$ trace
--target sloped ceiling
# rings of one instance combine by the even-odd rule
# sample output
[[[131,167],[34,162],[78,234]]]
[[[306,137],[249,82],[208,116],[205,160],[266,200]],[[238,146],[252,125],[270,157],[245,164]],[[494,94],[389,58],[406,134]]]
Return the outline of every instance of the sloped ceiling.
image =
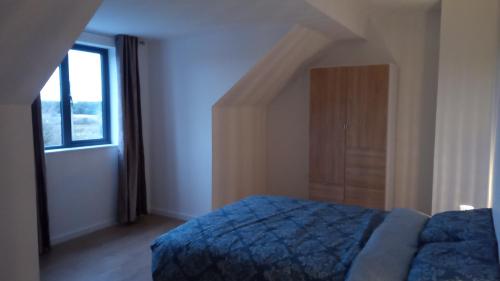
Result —
[[[310,4],[331,18],[340,22],[356,35],[364,38],[367,20],[367,16],[370,9],[366,0],[351,0],[347,1],[343,0],[305,0]]]
[[[38,94],[41,89],[74,41],[82,31],[100,4],[102,0],[46,0],[42,1],[36,0],[3,0],[0,5],[0,104],[30,104]]]
[[[297,25],[290,30],[244,77],[239,81],[214,105],[215,107],[234,106],[266,106],[271,102],[297,70],[333,41],[319,32]]]
[[[266,26],[275,25],[290,27],[297,24],[323,32],[339,38],[353,39],[357,36],[340,22],[329,17],[312,6],[305,0],[172,0],[105,0],[103,4],[87,27],[87,31],[111,34],[126,33],[144,37],[157,38],[164,38],[208,31],[230,25],[262,25]]]

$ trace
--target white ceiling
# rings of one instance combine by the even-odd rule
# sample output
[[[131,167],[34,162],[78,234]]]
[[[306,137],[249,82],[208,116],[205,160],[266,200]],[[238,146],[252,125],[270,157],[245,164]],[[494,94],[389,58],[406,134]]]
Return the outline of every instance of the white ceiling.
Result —
[[[270,25],[287,26],[297,23],[331,33],[346,33],[345,29],[311,6],[304,0],[105,0],[87,27],[87,31],[109,34],[125,33],[143,37],[162,38],[184,34],[197,32],[234,25],[253,25],[260,24],[268,26]]]

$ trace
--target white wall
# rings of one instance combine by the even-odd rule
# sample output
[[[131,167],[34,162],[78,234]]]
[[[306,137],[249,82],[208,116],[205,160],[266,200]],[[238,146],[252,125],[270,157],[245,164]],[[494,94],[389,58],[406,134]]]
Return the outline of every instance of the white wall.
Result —
[[[361,65],[368,64],[395,63],[399,68],[398,112],[395,193],[395,206],[415,208],[425,212],[430,212],[431,207],[434,128],[434,121],[439,30],[439,10],[414,9],[395,12],[391,14],[374,14],[366,32],[368,41],[349,41],[335,44],[326,54],[311,66]],[[268,187],[275,189],[273,193],[301,197],[308,197],[308,180],[309,90],[309,74],[307,69],[299,74],[283,93],[274,100],[268,111]]]
[[[497,73],[499,22],[499,2],[495,0],[472,1],[462,0],[443,0],[442,5],[441,32],[441,48],[439,64],[439,81],[437,109],[434,175],[433,212],[459,209],[460,204],[471,205],[477,208],[491,206],[492,194],[490,187],[491,130],[493,118]]]
[[[0,153],[1,157],[0,164],[0,221],[2,225],[0,232],[0,280],[25,281],[38,280],[39,271],[38,266],[38,246],[35,193],[35,177],[33,151],[31,111],[30,106],[18,105],[14,106],[0,105]]]
[[[46,153],[47,188],[51,241],[56,244],[80,236],[116,223],[117,214],[118,164],[118,117],[119,104],[117,88],[117,79],[114,43],[114,37],[83,32],[77,41],[84,44],[108,48],[110,53],[111,112],[112,138],[114,144],[109,146],[80,148],[65,150],[50,151]],[[139,46],[139,52],[143,122],[143,131],[147,184],[149,190],[150,180],[149,176],[150,136],[148,70],[147,47],[146,43]]]
[[[98,148],[87,148],[57,152],[46,152],[46,168],[48,204],[51,240],[54,244],[59,243],[113,224],[116,220],[116,216],[118,168],[118,153],[116,146]]]
[[[166,41],[149,42],[151,107],[151,156],[152,196],[151,203],[153,212],[180,217],[191,217],[211,211],[212,153],[211,119],[212,105],[224,94],[284,35],[288,28],[259,27],[251,28],[238,26],[213,31],[208,33],[179,37]]]
[[[274,195],[285,195],[300,198],[308,199],[309,171],[309,83],[308,71],[302,70],[296,76],[287,86],[280,95],[276,97],[268,107],[267,122],[267,186],[270,193]]]

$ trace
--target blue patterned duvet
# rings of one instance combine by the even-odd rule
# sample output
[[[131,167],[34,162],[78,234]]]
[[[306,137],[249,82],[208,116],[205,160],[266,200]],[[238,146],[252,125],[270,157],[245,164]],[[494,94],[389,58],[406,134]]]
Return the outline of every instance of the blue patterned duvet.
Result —
[[[151,247],[153,252],[153,277],[155,281],[210,281],[247,281],[267,280],[271,281],[320,280],[344,280],[351,263],[360,251],[376,227],[384,220],[385,212],[358,207],[321,203],[310,201],[289,199],[284,197],[265,197],[257,196],[248,198],[204,216],[190,221],[158,238]]]

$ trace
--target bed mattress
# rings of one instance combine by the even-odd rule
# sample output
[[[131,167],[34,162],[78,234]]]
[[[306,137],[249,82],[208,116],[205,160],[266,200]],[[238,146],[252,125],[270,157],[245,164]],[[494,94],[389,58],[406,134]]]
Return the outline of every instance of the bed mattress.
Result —
[[[223,280],[281,280],[285,281],[304,280],[344,280],[353,260],[361,250],[373,231],[383,220],[385,215],[383,211],[358,207],[323,203],[279,197],[254,196],[225,207],[207,215],[190,221],[174,230],[158,238],[152,245],[153,259],[153,278],[157,281],[175,280],[179,281],[188,280],[206,281]]]
[[[468,211],[453,211],[437,214],[430,218],[426,215],[410,209],[394,209],[389,213],[374,209],[271,196],[254,196],[230,205],[204,216],[194,219],[159,237],[151,247],[153,255],[152,273],[154,281],[310,281],[335,280],[360,281],[500,281],[500,270],[495,232],[491,209],[480,209]]]

